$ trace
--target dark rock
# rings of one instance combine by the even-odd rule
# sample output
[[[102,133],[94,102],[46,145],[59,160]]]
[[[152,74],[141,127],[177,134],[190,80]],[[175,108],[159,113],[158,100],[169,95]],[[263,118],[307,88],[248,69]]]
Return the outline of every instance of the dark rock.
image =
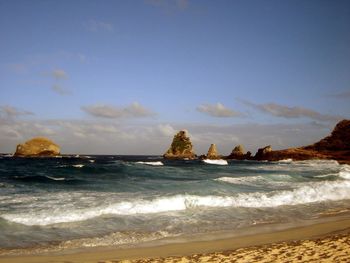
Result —
[[[227,159],[231,159],[240,160],[249,159],[251,155],[250,151],[249,153],[248,151],[246,155],[244,152],[244,149],[242,145],[237,145],[232,151],[230,155],[225,158]]]
[[[255,154],[254,159],[258,159],[256,160],[262,159],[267,156],[268,153],[272,152],[272,148],[269,144],[268,146],[266,146],[257,150],[259,151]]]
[[[350,163],[350,120],[343,120],[338,123],[335,127],[331,134],[318,142],[314,144],[308,146],[296,148],[291,148],[283,150],[271,151],[268,149],[259,149],[258,153],[254,157],[254,159],[259,160],[263,160],[276,161],[284,159],[302,160],[317,159],[331,159],[336,160],[341,163]]]

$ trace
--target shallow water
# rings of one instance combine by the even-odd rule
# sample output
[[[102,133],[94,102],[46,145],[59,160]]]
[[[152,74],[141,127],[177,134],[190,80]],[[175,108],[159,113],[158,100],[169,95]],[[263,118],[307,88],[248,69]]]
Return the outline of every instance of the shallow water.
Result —
[[[75,243],[77,247],[130,244],[170,237],[188,236],[246,229],[257,225],[302,224],[321,218],[326,214],[335,214],[339,211],[347,211],[350,207],[350,167],[333,161],[307,161],[293,162],[289,160],[274,162],[229,161],[226,166],[223,162],[205,163],[199,160],[191,161],[167,161],[155,156],[90,156],[68,157],[61,158],[39,159],[28,159],[0,157],[0,248],[28,247],[58,243],[62,246]]]

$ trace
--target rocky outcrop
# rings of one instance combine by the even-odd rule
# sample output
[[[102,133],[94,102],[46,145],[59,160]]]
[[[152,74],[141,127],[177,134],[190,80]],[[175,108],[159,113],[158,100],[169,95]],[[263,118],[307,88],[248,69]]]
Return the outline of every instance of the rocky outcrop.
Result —
[[[164,158],[171,159],[192,159],[196,158],[196,154],[194,153],[192,144],[189,137],[187,136],[186,131],[182,130],[177,133],[174,137],[170,147],[167,151],[163,156]]]
[[[244,149],[242,145],[237,145],[232,151],[230,155],[225,158],[228,159],[233,159],[240,160],[249,159],[251,157],[251,153],[249,151],[246,153],[244,153]]]
[[[259,148],[257,152],[254,157],[254,159],[258,160],[262,159],[266,156],[267,156],[268,153],[272,152],[272,147],[269,145],[262,148]]]
[[[207,159],[215,160],[217,159],[221,159],[221,157],[218,153],[217,148],[215,144],[211,144],[211,145],[206,156],[204,157]]]
[[[27,157],[45,157],[56,156],[60,154],[60,147],[49,139],[42,137],[37,137],[27,141],[23,144],[18,144],[14,156]]]
[[[254,157],[254,159],[261,160],[277,161],[284,159],[302,160],[315,159],[332,159],[342,163],[350,163],[350,120],[343,120],[337,124],[331,134],[318,142],[308,146],[296,148],[291,148],[283,150],[271,151],[265,152],[260,155]]]
[[[312,145],[304,147],[304,149],[307,149],[319,151],[350,151],[350,120],[342,120],[336,125],[331,134],[318,142]]]

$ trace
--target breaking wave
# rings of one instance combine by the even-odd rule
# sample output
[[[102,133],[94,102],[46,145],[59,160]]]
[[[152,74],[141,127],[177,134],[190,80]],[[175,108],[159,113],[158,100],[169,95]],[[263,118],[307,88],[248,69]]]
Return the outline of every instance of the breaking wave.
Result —
[[[149,162],[139,161],[135,163],[140,164],[142,164],[156,166],[163,166],[164,164],[160,161],[155,161],[151,162],[153,161]]]
[[[342,165],[341,170],[340,168],[339,176],[344,179],[350,180],[350,165]]]
[[[316,202],[329,201],[334,201],[346,199],[350,199],[350,181],[327,181],[323,182],[308,183],[293,190],[284,190],[269,192],[242,193],[231,196],[222,196],[210,195],[206,196],[190,195],[178,195],[166,197],[161,197],[151,200],[136,199],[136,200],[119,202],[105,206],[99,206],[91,208],[79,209],[72,207],[70,212],[63,206],[55,208],[51,208],[50,212],[41,210],[39,211],[30,211],[23,213],[11,214],[11,213],[0,215],[6,220],[27,225],[47,225],[68,222],[82,221],[105,215],[127,215],[148,214],[161,213],[173,211],[180,211],[188,209],[203,209],[206,207],[242,207],[261,208],[274,207],[286,205],[296,205]]]
[[[215,160],[206,159],[202,161],[205,162],[203,163],[218,165],[228,165],[228,162],[225,160],[221,159]]]

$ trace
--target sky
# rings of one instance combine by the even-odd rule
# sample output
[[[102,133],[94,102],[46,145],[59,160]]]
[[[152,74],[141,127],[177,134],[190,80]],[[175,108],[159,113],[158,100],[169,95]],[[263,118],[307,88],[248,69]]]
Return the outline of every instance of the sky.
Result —
[[[175,133],[182,128],[188,131],[197,154],[206,153],[211,143],[216,143],[220,154],[229,154],[236,145],[241,144],[248,150],[254,153],[261,147],[271,144],[274,150],[310,144],[329,134],[338,121],[350,117],[350,1],[344,0],[288,0],[284,1],[274,0],[150,0],[106,1],[0,0],[0,152],[14,152],[17,144],[37,136],[46,136],[61,146],[62,153],[99,154],[163,154],[168,148]]]

